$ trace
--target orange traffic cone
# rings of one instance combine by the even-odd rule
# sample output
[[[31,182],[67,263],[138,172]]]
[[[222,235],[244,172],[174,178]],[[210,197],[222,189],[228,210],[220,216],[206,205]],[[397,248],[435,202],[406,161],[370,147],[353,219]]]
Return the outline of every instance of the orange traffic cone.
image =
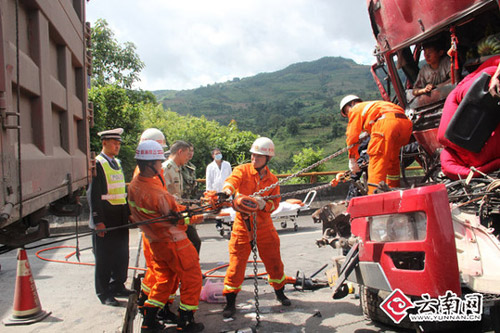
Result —
[[[18,262],[13,309],[12,314],[8,319],[4,320],[4,325],[25,325],[40,321],[49,316],[51,312],[42,311],[34,280],[32,276],[30,267],[25,249],[19,249],[18,256]]]

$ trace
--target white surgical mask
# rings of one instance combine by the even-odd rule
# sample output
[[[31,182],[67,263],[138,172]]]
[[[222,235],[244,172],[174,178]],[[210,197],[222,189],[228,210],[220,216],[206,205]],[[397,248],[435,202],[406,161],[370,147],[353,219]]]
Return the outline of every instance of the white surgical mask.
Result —
[[[221,160],[222,158],[222,154],[218,153],[220,154],[216,154],[215,157],[216,160]]]

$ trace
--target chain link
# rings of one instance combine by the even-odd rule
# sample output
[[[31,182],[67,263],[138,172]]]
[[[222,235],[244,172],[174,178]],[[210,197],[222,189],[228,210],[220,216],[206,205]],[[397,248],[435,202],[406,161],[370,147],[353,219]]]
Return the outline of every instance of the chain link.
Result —
[[[363,142],[367,138],[362,138],[358,142],[341,149],[334,153],[291,175],[281,179],[277,182],[272,184],[267,187],[260,190],[249,196],[255,197],[273,189],[289,180],[298,176],[301,174],[306,172],[346,152],[354,146]],[[332,186],[329,184],[324,184],[315,187],[289,192],[285,194],[281,194],[268,196],[263,197],[263,199],[273,199],[281,197],[283,198],[293,196],[300,194],[307,193],[312,190],[319,190]],[[197,199],[179,199],[181,203],[196,204],[201,204],[201,200]]]
[[[257,255],[257,214],[253,212],[252,216],[253,234],[252,253],[253,251],[253,262],[254,284],[254,293],[256,312],[256,318],[257,322],[256,327],[258,327],[260,323],[260,316],[258,288],[258,282]]]
[[[250,196],[255,196],[260,195],[266,192],[275,188],[281,184],[287,181],[320,165],[344,153],[353,147],[361,142],[361,139],[359,142],[350,145],[334,153],[315,163],[291,175],[284,178],[273,184],[272,184],[265,188],[258,191]]]

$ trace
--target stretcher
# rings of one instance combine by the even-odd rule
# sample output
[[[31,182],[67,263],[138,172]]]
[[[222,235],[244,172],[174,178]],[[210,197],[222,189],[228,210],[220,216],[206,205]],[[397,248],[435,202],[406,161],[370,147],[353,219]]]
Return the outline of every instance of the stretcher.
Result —
[[[298,226],[296,220],[298,218],[300,211],[308,210],[309,209],[317,194],[316,190],[310,190],[307,194],[303,201],[296,199],[290,199],[280,202],[279,207],[270,215],[274,223],[279,223],[282,228],[287,228],[288,222],[292,222],[294,231],[298,231]],[[221,236],[223,236],[231,231],[236,212],[233,208],[225,208],[216,216],[216,227]]]

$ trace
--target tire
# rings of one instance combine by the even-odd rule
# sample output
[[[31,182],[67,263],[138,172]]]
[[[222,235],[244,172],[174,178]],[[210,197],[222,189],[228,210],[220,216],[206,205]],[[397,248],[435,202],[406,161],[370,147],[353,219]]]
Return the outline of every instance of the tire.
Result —
[[[381,323],[385,325],[399,328],[410,329],[416,329],[415,324],[410,321],[408,317],[398,324],[395,324],[393,320],[387,316],[384,311],[380,308],[380,304],[384,301],[385,297],[389,295],[389,293],[383,297],[380,296],[380,293],[384,293],[386,292],[381,292],[377,289],[371,288],[361,285],[360,286],[360,301],[363,313],[365,319]]]

